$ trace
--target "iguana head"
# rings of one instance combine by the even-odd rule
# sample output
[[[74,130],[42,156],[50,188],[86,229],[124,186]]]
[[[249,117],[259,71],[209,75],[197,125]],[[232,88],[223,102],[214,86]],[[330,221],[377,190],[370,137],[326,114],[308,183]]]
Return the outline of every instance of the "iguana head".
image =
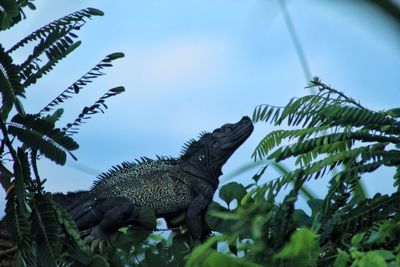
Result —
[[[187,172],[196,177],[207,180],[215,184],[218,184],[218,178],[222,173],[222,167],[239,146],[250,136],[254,128],[250,118],[245,115],[239,122],[231,124],[232,123],[225,124],[211,133],[206,132],[201,134],[199,140],[190,142],[181,157],[182,160],[188,163]]]

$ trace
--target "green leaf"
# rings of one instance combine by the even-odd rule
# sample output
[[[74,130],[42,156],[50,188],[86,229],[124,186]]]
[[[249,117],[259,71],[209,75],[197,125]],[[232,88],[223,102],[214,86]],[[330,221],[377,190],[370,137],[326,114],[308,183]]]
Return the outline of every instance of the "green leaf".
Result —
[[[36,266],[36,259],[32,253],[33,252],[31,236],[31,222],[29,218],[29,214],[23,213],[21,211],[18,207],[22,204],[19,202],[15,193],[15,187],[11,187],[8,191],[7,196],[7,200],[4,219],[7,230],[10,234],[9,236],[13,244],[18,246],[19,253],[17,253],[17,267],[19,262],[24,264],[20,266]]]
[[[19,11],[17,1],[11,0],[2,0],[1,5],[2,10],[0,13],[0,29],[3,30],[9,28],[13,23],[13,18],[19,15]]]
[[[15,99],[15,106],[18,113],[24,116],[26,115],[23,105],[17,96]]]
[[[151,235],[152,231],[148,230],[137,229],[133,229],[127,228],[125,233],[119,231],[113,235],[112,241],[112,245],[120,249],[126,251],[124,252],[129,253],[134,245],[139,245],[141,244]]]
[[[338,249],[338,253],[335,260],[334,267],[346,267],[348,262],[350,258],[350,255],[344,251],[340,249]]]
[[[225,254],[220,253],[210,249],[208,252],[210,252],[208,256],[200,266],[207,267],[216,267],[214,266],[223,267],[261,267],[261,265],[242,259],[232,257]]]
[[[13,60],[9,54],[5,52],[3,47],[0,43],[0,90],[2,97],[2,102],[1,113],[3,120],[6,120],[13,106],[17,101],[17,96],[24,96],[24,88],[21,83],[21,80],[18,74],[18,70],[17,65],[13,64]],[[20,106],[17,106],[17,109],[20,109]]]
[[[306,213],[306,212],[300,209],[295,209],[293,213],[293,221],[300,227],[307,227],[311,228],[313,221],[313,219],[309,216]]]
[[[48,115],[43,118],[43,119],[48,121],[54,123],[60,119],[64,111],[62,108],[55,110],[54,113],[52,115]]]
[[[101,16],[105,15],[104,14],[104,12],[100,10],[95,8],[89,8],[91,7],[87,8],[87,12],[92,15]]]
[[[52,211],[51,205],[48,199],[42,195],[36,194],[32,206],[33,206],[32,219],[32,227],[36,242],[38,253],[38,260],[42,266],[57,266],[57,260],[61,247],[61,241],[58,236],[59,232],[59,225],[55,215]]]
[[[230,211],[216,202],[213,202],[209,204],[205,217],[208,226],[214,231],[216,231],[222,233],[231,233],[233,230],[233,225],[234,225],[231,220],[227,220],[217,216],[212,215],[216,212],[224,213],[228,213]]]
[[[118,94],[119,93],[121,93],[125,91],[125,88],[122,86],[118,86],[120,87],[116,87],[109,90],[110,92]]]
[[[316,265],[317,260],[320,253],[319,242],[318,244],[317,236],[314,232],[306,228],[300,228],[294,232],[291,237],[289,243],[285,245],[281,251],[276,255],[277,258],[286,259],[296,263],[296,266],[303,267],[313,266]]]
[[[365,233],[359,233],[355,235],[354,235],[351,240],[351,244],[352,246],[356,246],[360,244],[360,242],[364,239]]]
[[[21,40],[6,52],[10,53],[24,46],[30,42],[35,41],[41,40],[45,40],[53,31],[67,28],[70,29],[69,35],[74,38],[78,37],[71,31],[77,29],[76,25],[80,25],[79,29],[86,23],[86,19],[98,14],[102,16],[102,12],[98,10],[93,8],[88,9],[83,9],[67,15],[48,24],[35,31],[26,37]],[[9,1],[14,1],[12,0],[6,0]]]
[[[389,110],[388,110],[384,112],[384,113],[396,118],[400,117],[400,108],[394,108]]]
[[[51,47],[51,51],[49,53],[48,51],[49,60],[41,67],[35,72],[29,73],[29,74],[26,78],[26,80],[22,83],[25,88],[31,85],[36,83],[38,79],[42,78],[45,74],[49,73],[58,62],[79,47],[82,41],[78,41],[68,46],[65,49],[61,50],[57,47]]]
[[[93,259],[88,266],[91,267],[110,267],[110,265],[104,257],[99,255],[95,255],[93,258]]]
[[[59,224],[63,226],[64,226],[64,230],[67,236],[69,236],[76,246],[81,250],[85,252],[89,251],[87,244],[85,244],[81,238],[79,230],[77,228],[76,224],[74,220],[68,212],[59,204],[55,201],[49,198],[49,202],[51,206],[53,212],[54,212]]]
[[[307,201],[307,204],[310,208],[312,212],[312,217],[315,217],[318,213],[322,211],[322,207],[323,201],[322,199],[311,199]]]
[[[370,251],[366,253],[365,254],[359,261],[357,266],[362,267],[387,267],[387,265],[385,259],[378,253],[374,251]]]
[[[62,165],[66,163],[66,151],[74,158],[73,154],[69,151],[75,150],[80,146],[69,136],[58,128],[54,128],[54,123],[45,119],[40,118],[36,115],[30,115],[22,116],[18,114],[13,117],[8,128],[10,134],[15,136],[27,146],[39,151],[48,158]]]
[[[239,267],[259,267],[263,266],[246,260],[232,257],[218,252],[211,248],[219,241],[223,241],[223,237],[213,236],[206,241],[202,244],[195,247],[191,253],[187,261],[185,266],[190,267],[212,267],[216,266],[221,267],[228,266]]]
[[[114,52],[116,53],[109,54],[107,57],[108,61],[114,60],[120,58],[124,57],[125,56],[124,53],[120,52]]]
[[[236,199],[239,203],[246,194],[247,192],[243,185],[235,182],[231,182],[221,187],[219,194],[219,197],[227,203],[228,207],[232,201]]]
[[[394,253],[388,250],[380,249],[378,250],[374,250],[374,252],[381,256],[383,258],[387,261],[390,261],[395,259],[395,257]]]

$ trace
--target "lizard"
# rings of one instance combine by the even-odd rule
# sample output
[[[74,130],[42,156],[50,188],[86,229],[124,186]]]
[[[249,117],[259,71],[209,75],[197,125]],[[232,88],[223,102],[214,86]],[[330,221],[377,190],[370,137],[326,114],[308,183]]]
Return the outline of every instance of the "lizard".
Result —
[[[89,230],[92,236],[102,237],[107,236],[134,221],[140,216],[141,207],[145,206],[151,208],[157,218],[164,218],[169,227],[182,223],[176,220],[184,214],[184,222],[191,236],[198,240],[203,240],[209,231],[204,225],[203,220],[205,211],[212,200],[219,183],[219,178],[222,174],[222,167],[236,150],[251,134],[253,130],[253,125],[250,118],[246,116],[236,123],[227,123],[211,132],[202,132],[197,140],[192,139],[184,145],[181,156],[177,158],[158,157],[154,160],[145,157],[135,162],[124,162],[120,165],[112,167],[109,171],[99,175],[98,179],[88,191],[71,192],[66,194],[58,193],[52,197],[67,210],[75,221],[80,231]]]

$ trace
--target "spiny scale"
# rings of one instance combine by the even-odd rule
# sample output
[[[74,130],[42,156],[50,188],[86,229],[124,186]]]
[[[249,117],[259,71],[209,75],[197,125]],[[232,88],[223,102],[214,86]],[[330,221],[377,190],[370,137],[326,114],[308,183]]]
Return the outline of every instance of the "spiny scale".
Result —
[[[192,143],[196,142],[196,140],[195,139],[191,139],[187,141],[186,141],[182,147],[180,154],[181,156],[185,154],[188,148]]]
[[[205,135],[209,133],[210,132],[204,131],[200,132],[200,134],[198,136],[199,139]]]
[[[178,160],[172,158],[166,157],[157,156],[157,161],[146,157],[141,157],[140,159],[136,159],[135,162],[130,162],[126,161],[112,167],[106,172],[99,175],[97,181],[95,181],[91,189],[92,190],[97,190],[108,189],[112,186],[126,182],[132,182],[132,179],[141,179],[152,172],[165,170],[169,167],[177,164]]]

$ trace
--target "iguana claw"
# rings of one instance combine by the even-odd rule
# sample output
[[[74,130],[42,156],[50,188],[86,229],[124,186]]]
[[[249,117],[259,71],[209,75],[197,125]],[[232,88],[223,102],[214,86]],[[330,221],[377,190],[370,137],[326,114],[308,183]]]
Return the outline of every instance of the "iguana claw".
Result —
[[[110,244],[106,237],[96,228],[94,228],[87,237],[84,238],[84,243],[90,245],[90,248],[91,252],[95,252],[97,250],[101,253],[103,253],[105,247],[109,246]]]

